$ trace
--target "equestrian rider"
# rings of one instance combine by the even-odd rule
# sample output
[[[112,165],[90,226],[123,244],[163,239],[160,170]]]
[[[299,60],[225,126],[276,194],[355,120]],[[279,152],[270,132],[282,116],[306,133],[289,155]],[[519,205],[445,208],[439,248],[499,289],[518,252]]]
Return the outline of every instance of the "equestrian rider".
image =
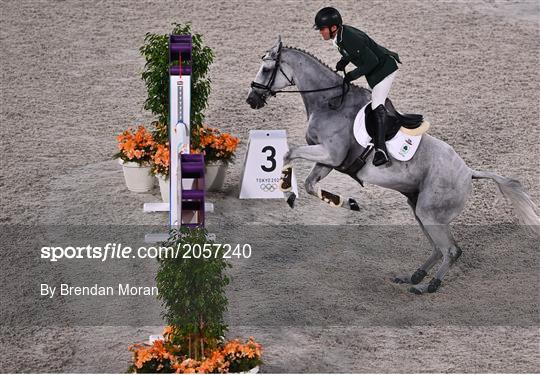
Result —
[[[374,140],[375,150],[373,163],[376,167],[389,162],[388,154],[385,143],[386,128],[385,124],[386,110],[384,105],[398,68],[397,62],[401,63],[398,54],[379,45],[365,33],[353,27],[343,24],[340,13],[334,7],[324,7],[316,14],[314,28],[318,30],[324,40],[332,39],[342,56],[341,60],[336,65],[336,71],[345,71],[345,67],[351,62],[357,68],[345,74],[344,81],[348,83],[364,75],[372,91],[372,98],[371,107],[374,115],[376,136]]]

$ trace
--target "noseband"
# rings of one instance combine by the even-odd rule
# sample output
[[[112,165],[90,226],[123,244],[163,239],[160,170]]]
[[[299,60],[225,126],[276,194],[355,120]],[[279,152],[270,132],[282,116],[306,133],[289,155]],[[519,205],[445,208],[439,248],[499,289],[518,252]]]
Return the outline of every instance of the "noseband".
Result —
[[[337,106],[329,105],[333,109],[338,109],[342,104],[345,96],[348,92],[350,88],[349,84],[344,81],[340,84],[330,87],[318,89],[310,90],[295,90],[289,91],[277,90],[272,90],[272,87],[275,81],[278,70],[280,71],[290,84],[290,85],[294,86],[295,85],[294,81],[289,78],[283,70],[281,66],[281,57],[282,43],[280,42],[278,47],[277,54],[275,61],[274,69],[273,69],[269,80],[266,85],[253,81],[251,83],[251,88],[261,89],[265,91],[272,96],[274,96],[278,93],[308,93],[325,91],[334,89],[340,87],[342,88],[342,94],[331,99],[341,98],[339,105]],[[272,60],[270,59],[263,59],[264,60]]]

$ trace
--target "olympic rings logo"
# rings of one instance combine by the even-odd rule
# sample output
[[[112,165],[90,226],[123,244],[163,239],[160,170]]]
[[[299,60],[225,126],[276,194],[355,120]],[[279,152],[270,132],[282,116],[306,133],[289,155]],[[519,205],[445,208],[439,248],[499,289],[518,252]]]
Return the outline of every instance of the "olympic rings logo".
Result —
[[[277,184],[269,184],[271,183],[264,184],[264,183],[260,185],[260,189],[264,192],[272,192],[276,190],[277,188]]]

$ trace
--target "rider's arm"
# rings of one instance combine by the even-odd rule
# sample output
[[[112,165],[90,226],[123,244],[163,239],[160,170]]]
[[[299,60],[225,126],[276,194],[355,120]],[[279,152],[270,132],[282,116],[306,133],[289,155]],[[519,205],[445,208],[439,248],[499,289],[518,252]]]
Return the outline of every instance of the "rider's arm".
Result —
[[[346,74],[350,75],[351,80],[355,80],[363,75],[369,74],[379,63],[379,59],[371,49],[367,47],[365,47],[360,50],[355,50],[356,53],[351,56],[351,60],[357,68]]]
[[[350,62],[350,58],[343,56],[338,62],[336,65],[336,71],[344,71],[346,67]]]

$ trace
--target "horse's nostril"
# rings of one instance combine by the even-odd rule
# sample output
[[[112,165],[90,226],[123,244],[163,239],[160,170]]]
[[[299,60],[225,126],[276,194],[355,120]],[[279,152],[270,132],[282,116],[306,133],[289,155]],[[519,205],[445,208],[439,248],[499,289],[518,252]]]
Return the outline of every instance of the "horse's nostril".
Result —
[[[250,93],[246,99],[246,103],[250,105],[252,109],[258,109],[263,107],[265,103],[264,99],[265,98],[261,96],[254,92],[250,92]]]
[[[260,108],[260,104],[258,100],[254,97],[250,95],[246,100],[246,103],[249,104],[252,109],[256,109]]]

